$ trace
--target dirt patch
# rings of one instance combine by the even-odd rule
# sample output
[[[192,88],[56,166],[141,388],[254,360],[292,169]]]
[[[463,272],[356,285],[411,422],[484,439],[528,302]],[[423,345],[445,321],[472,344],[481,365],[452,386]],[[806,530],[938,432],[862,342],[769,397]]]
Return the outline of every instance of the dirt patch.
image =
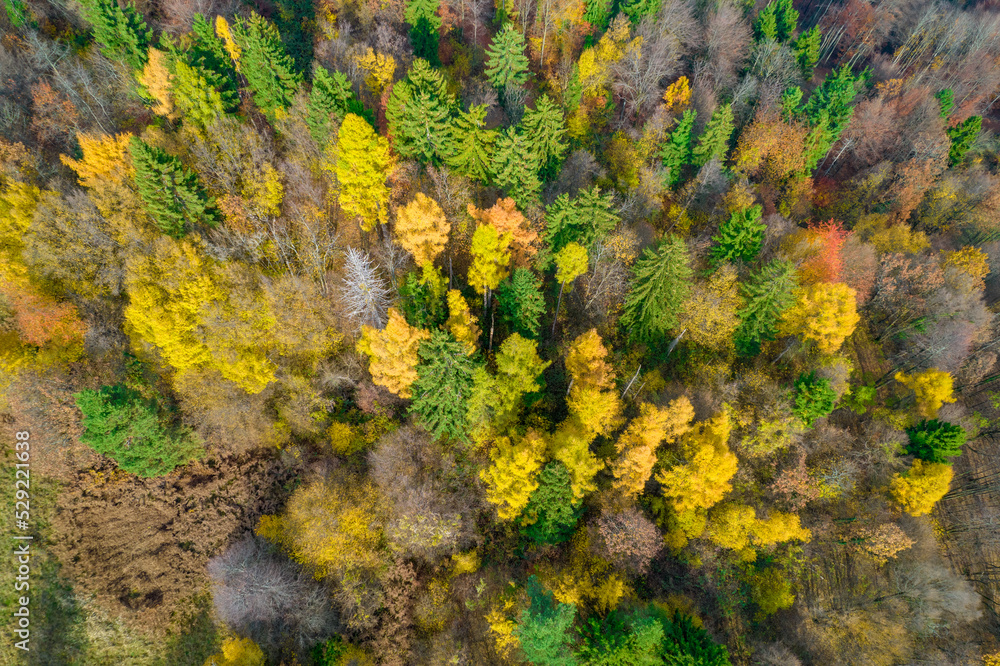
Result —
[[[257,451],[237,456],[216,458],[190,465],[163,478],[143,479],[123,473],[110,462],[82,472],[61,490],[52,527],[57,541],[50,547],[78,588],[95,594],[102,606],[128,620],[149,627],[168,627],[171,616],[181,601],[207,586],[206,561],[223,549],[230,540],[253,528],[261,515],[278,511],[294,474],[269,451]]]

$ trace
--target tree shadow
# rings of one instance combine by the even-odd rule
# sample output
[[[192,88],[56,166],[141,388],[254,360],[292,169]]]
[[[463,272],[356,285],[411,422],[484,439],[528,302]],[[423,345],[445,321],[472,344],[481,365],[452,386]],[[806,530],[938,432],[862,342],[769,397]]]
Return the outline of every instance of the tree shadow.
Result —
[[[181,611],[175,628],[165,642],[165,648],[161,663],[165,666],[202,666],[209,656],[221,651],[221,641],[217,627],[212,617],[212,602],[210,593],[204,592],[193,596],[188,600],[186,609]]]

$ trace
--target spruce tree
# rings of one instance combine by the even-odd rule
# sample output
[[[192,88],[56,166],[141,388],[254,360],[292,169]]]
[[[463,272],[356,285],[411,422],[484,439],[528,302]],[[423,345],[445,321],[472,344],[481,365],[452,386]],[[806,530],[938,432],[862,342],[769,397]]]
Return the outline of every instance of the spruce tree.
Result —
[[[961,448],[966,441],[967,433],[962,427],[947,422],[934,420],[924,420],[906,430],[908,438],[907,452],[926,462],[951,464],[950,458],[961,456]]]
[[[442,22],[438,14],[439,0],[408,0],[405,11],[405,20],[411,26],[410,33],[410,39],[415,57],[425,59],[434,67],[441,67],[438,53],[439,39],[439,32]]]
[[[546,545],[553,545],[565,542],[572,536],[582,511],[582,504],[574,500],[570,474],[566,466],[560,461],[550,461],[543,469],[538,478],[539,485],[531,495],[529,501],[522,514],[522,533],[536,543]]]
[[[647,248],[633,268],[634,279],[631,290],[625,300],[621,323],[633,339],[648,342],[655,342],[676,326],[678,314],[690,291],[692,271],[689,252],[684,240],[672,235],[663,239],[657,249]]]
[[[286,53],[278,28],[254,12],[248,20],[240,20],[235,26],[234,32],[236,40],[242,51],[240,59],[240,71],[246,79],[252,93],[255,104],[271,122],[284,115],[291,103],[302,77],[296,69],[294,60]]]
[[[800,34],[793,44],[793,50],[804,79],[811,80],[817,63],[819,59],[822,33],[817,25]]]
[[[486,129],[485,122],[487,111],[487,105],[476,105],[471,107],[467,113],[460,112],[451,125],[446,154],[444,158],[446,164],[460,173],[484,183],[489,181],[493,153],[497,135],[495,130]]]
[[[501,91],[512,85],[517,85],[525,83],[528,77],[528,60],[525,54],[525,43],[524,36],[513,27],[512,23],[506,23],[495,35],[491,44],[486,51],[488,57],[485,72],[488,79],[493,86]]]
[[[790,261],[775,258],[742,285],[741,292],[744,299],[744,306],[737,312],[741,322],[735,334],[736,349],[744,356],[753,356],[759,353],[761,343],[775,338],[781,314],[794,303],[797,284],[795,267]]]
[[[667,187],[672,187],[680,181],[683,167],[691,163],[692,159],[692,130],[697,115],[695,110],[689,109],[684,112],[676,127],[663,147],[660,153],[663,165],[667,169],[666,182]]]
[[[541,325],[541,319],[545,312],[545,301],[541,290],[542,282],[528,268],[518,268],[513,271],[510,281],[501,284],[498,291],[498,308],[501,319],[511,331],[529,338],[537,338]]]
[[[792,0],[776,0],[775,6],[777,37],[778,41],[786,42],[793,37],[797,29],[799,15],[798,11],[794,8]]]
[[[448,437],[455,439],[465,439],[467,403],[472,391],[474,373],[476,365],[468,355],[466,345],[453,338],[451,334],[438,329],[431,332],[430,339],[421,342],[419,350],[420,363],[417,368],[417,378],[411,388],[413,399],[411,410],[420,424],[437,439]]]
[[[425,59],[415,59],[406,79],[394,85],[386,109],[389,133],[392,137],[394,150],[402,157],[416,159],[424,163],[440,164],[448,152],[450,119],[455,102],[440,71],[431,67]]]
[[[515,128],[507,128],[498,138],[491,166],[493,181],[507,193],[523,209],[533,204],[537,199],[541,186],[541,182],[538,176],[539,168],[538,156],[525,136],[516,132]]]
[[[981,131],[982,121],[982,116],[971,116],[958,125],[947,129],[947,133],[951,141],[951,146],[949,152],[949,163],[951,167],[960,164],[965,158],[966,154]]]
[[[533,575],[529,578],[526,588],[530,604],[521,614],[514,633],[528,662],[540,666],[574,666],[577,662],[572,645],[573,639],[572,628],[576,614],[576,605],[557,602],[552,594],[539,583],[537,577]]]
[[[711,249],[711,263],[716,266],[727,261],[751,261],[758,255],[762,247],[766,225],[761,221],[762,207],[757,204],[745,210],[733,212],[728,220],[720,225],[718,234],[711,239],[717,244]]]
[[[371,124],[375,122],[371,114],[355,97],[350,82],[342,72],[336,71],[332,73],[317,63],[314,70],[312,84],[307,105],[307,112],[304,120],[314,139],[321,147],[326,145],[330,137],[332,117],[340,123],[349,112],[367,118]]]
[[[599,32],[604,32],[607,28],[610,22],[612,6],[612,0],[587,0],[583,19],[592,25]]]
[[[702,167],[714,158],[724,158],[729,148],[729,142],[734,130],[732,109],[730,104],[724,104],[716,109],[699,139],[698,145],[693,149],[693,162],[695,166]]]
[[[621,11],[627,15],[633,24],[637,24],[641,22],[643,18],[653,15],[659,10],[661,3],[657,0],[629,0],[621,4]]]
[[[527,109],[521,121],[522,130],[536,154],[541,165],[541,175],[547,179],[556,177],[568,147],[565,139],[566,129],[563,111],[544,94],[536,100],[535,109]]]
[[[940,114],[941,118],[946,119],[954,108],[954,98],[952,89],[946,88],[935,94],[935,98],[939,101]]]
[[[82,0],[83,16],[92,24],[95,41],[102,45],[102,52],[110,58],[122,61],[134,72],[141,71],[146,64],[148,50],[153,34],[147,27],[143,17],[131,1],[123,7],[115,0]]]
[[[812,128],[806,139],[806,166],[810,171],[824,158],[849,123],[854,111],[854,98],[863,83],[862,79],[853,75],[849,65],[845,64],[828,75],[824,81],[812,94],[802,109],[802,114]]]
[[[754,24],[755,37],[759,41],[767,40],[774,41],[778,41],[778,20],[775,3],[771,2],[759,12]]]
[[[182,165],[178,159],[156,147],[150,146],[134,135],[129,146],[135,173],[135,182],[146,211],[164,233],[175,238],[182,237],[193,225],[204,224],[214,227],[218,222],[213,203],[199,182],[196,174]]]
[[[576,196],[571,199],[568,194],[560,195],[546,210],[546,229],[544,234],[550,253],[555,254],[572,241],[588,249],[595,240],[602,238],[617,226],[620,217],[615,213],[612,193],[602,193],[597,185],[587,190],[580,190]]]
[[[210,70],[224,79],[224,83],[217,82],[220,92],[231,91],[238,102],[236,71],[232,61],[227,53],[223,42],[215,33],[214,26],[200,14],[195,14],[192,26],[192,38],[185,55],[188,63],[204,70]]]

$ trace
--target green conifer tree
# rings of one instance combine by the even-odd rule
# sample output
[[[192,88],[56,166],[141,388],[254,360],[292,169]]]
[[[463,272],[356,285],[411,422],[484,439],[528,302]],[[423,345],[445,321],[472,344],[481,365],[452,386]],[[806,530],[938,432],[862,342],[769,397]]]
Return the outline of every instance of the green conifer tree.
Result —
[[[793,37],[797,29],[799,14],[793,5],[793,0],[778,0],[774,3],[776,8],[776,19],[777,39],[782,42],[786,42]]]
[[[851,120],[854,110],[854,97],[863,84],[862,78],[853,76],[849,65],[845,64],[828,75],[824,81],[812,94],[802,109],[802,114],[812,128],[806,140],[806,166],[810,171],[824,158]]]
[[[731,104],[725,104],[718,107],[714,112],[699,140],[698,144],[693,151],[693,162],[695,166],[702,167],[714,158],[724,158],[729,149],[729,142],[734,130],[734,119]]]
[[[194,172],[184,167],[178,159],[156,147],[150,146],[134,135],[129,146],[135,173],[135,182],[146,211],[163,232],[175,238],[181,237],[196,224],[205,224],[213,227],[218,223],[216,211]]]
[[[815,26],[800,34],[793,44],[793,50],[804,79],[811,80],[817,63],[819,59],[822,35],[819,27]]]
[[[754,24],[755,37],[759,41],[767,40],[774,41],[778,41],[778,26],[777,7],[775,2],[771,2],[759,12]]]
[[[211,70],[224,79],[225,84],[217,84],[221,92],[229,90],[238,101],[238,88],[235,68],[225,49],[223,42],[215,33],[213,25],[200,14],[196,13],[193,20],[192,29],[192,37],[186,53],[186,61],[193,66],[197,65],[201,70]]]
[[[102,45],[102,52],[110,58],[123,61],[133,72],[141,71],[146,66],[148,50],[153,34],[147,27],[143,17],[131,1],[123,7],[115,0],[82,0],[83,15],[93,26],[95,41]]]
[[[575,666],[577,662],[572,645],[572,627],[576,613],[576,605],[557,602],[551,592],[545,590],[539,582],[536,576],[532,575],[527,581],[527,590],[530,606],[522,612],[517,627],[514,632],[529,663],[539,666]]]
[[[179,58],[174,64],[174,77],[172,91],[175,102],[189,120],[203,127],[207,127],[219,117],[227,114],[238,105],[238,98],[232,90],[220,89],[225,83],[225,79],[212,70],[193,67]]]
[[[653,15],[659,10],[661,3],[657,0],[629,0],[621,4],[621,11],[627,15],[633,24],[637,24],[641,22],[643,18]]]
[[[541,174],[546,180],[557,175],[568,147],[565,139],[566,129],[563,111],[544,94],[536,100],[535,109],[526,109],[521,122],[522,131],[537,154],[541,169]]]
[[[610,22],[612,6],[612,0],[587,0],[586,7],[583,17],[584,20],[592,25],[599,32],[604,32],[607,28]]]
[[[777,325],[782,313],[794,303],[797,280],[795,268],[791,262],[781,259],[774,259],[750,277],[749,281],[740,286],[744,301],[744,305],[737,313],[741,321],[735,335],[736,348],[743,356],[753,356],[759,353],[761,343],[775,338],[777,331]]]
[[[489,181],[493,155],[497,134],[495,130],[486,129],[485,122],[487,111],[487,105],[473,105],[467,113],[461,111],[452,123],[447,150],[444,158],[447,165],[460,173],[484,183]]]
[[[512,23],[505,23],[494,37],[491,45],[487,49],[486,75],[491,84],[496,88],[501,91],[511,85],[519,85],[527,81],[528,75],[528,60],[525,54],[525,43],[524,36],[513,27]]]
[[[367,118],[371,124],[375,120],[354,95],[350,82],[342,72],[335,71],[331,74],[327,69],[316,63],[313,74],[312,87],[310,91],[306,115],[304,120],[316,142],[324,147],[330,138],[332,118],[340,123],[349,112]]]
[[[425,59],[434,67],[441,67],[438,53],[439,41],[439,32],[442,22],[438,14],[439,0],[408,0],[405,11],[405,20],[411,26],[410,33],[410,39],[414,52],[415,57]]]
[[[946,119],[954,108],[954,98],[952,89],[946,88],[935,94],[935,98],[939,100],[940,116],[944,119]]]
[[[978,136],[981,130],[982,122],[982,116],[971,116],[964,121],[956,126],[947,129],[947,133],[951,141],[951,146],[949,152],[949,163],[952,167],[963,162],[967,153]]]
[[[726,261],[751,261],[758,255],[762,247],[766,225],[761,221],[762,209],[761,205],[755,205],[745,210],[733,212],[728,220],[720,225],[718,234],[711,238],[716,244],[710,251],[712,265],[717,266]]]
[[[542,282],[528,268],[515,268],[510,281],[502,283],[498,291],[498,307],[501,319],[511,331],[529,338],[536,338],[540,332],[541,319],[545,312],[545,303],[541,288]]]
[[[671,235],[662,240],[656,249],[646,248],[643,255],[634,265],[632,288],[625,300],[621,323],[632,339],[648,342],[655,342],[676,326],[679,312],[690,291],[692,271],[689,252],[686,243],[677,236]]]
[[[663,147],[660,153],[663,165],[667,169],[666,182],[667,187],[672,187],[680,181],[683,167],[691,163],[692,159],[692,130],[697,115],[695,110],[689,109],[684,112],[676,127]]]
[[[535,202],[541,189],[541,182],[538,176],[539,168],[538,155],[533,149],[528,139],[513,128],[507,128],[498,138],[491,166],[493,181],[513,198],[520,208],[527,208]]]
[[[967,433],[962,427],[944,421],[934,420],[925,420],[906,430],[908,441],[907,451],[921,460],[931,463],[942,463],[951,464],[950,458],[961,456],[961,448],[966,441]]]
[[[448,333],[439,329],[432,332],[429,340],[421,342],[419,352],[420,362],[417,369],[418,376],[411,389],[413,397],[411,411],[424,428],[436,438],[448,437],[456,439],[465,439],[466,427],[467,403],[472,391],[473,377],[476,365],[469,356],[466,345],[456,340]]]
[[[614,209],[613,196],[610,192],[602,194],[600,188],[596,185],[589,189],[580,191],[571,199],[568,194],[560,195],[546,210],[546,227],[544,235],[549,251],[553,256],[571,242],[575,242],[588,249],[595,240],[602,238],[618,225],[620,218]]]
[[[572,536],[582,511],[581,503],[574,501],[570,474],[564,463],[557,461],[550,461],[543,469],[538,478],[539,485],[532,494],[522,514],[523,533],[534,542],[545,545],[561,544]]]
[[[242,51],[240,59],[240,71],[246,79],[252,93],[255,104],[270,121],[283,117],[302,79],[293,59],[286,52],[277,28],[254,12],[248,20],[239,20],[234,27],[234,36]]]
[[[455,102],[440,71],[432,67],[425,59],[415,59],[406,79],[394,85],[386,109],[388,128],[396,152],[403,157],[416,159],[424,163],[440,164],[447,153],[450,136],[451,115]]]

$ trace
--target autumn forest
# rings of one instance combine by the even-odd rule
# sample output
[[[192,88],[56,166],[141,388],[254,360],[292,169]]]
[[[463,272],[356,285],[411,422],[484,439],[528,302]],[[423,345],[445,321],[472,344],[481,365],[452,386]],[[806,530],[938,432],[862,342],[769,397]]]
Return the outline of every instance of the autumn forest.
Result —
[[[0,0],[0,523],[14,545],[0,560],[1,665],[68,666],[1000,666],[1000,3],[953,0]]]

